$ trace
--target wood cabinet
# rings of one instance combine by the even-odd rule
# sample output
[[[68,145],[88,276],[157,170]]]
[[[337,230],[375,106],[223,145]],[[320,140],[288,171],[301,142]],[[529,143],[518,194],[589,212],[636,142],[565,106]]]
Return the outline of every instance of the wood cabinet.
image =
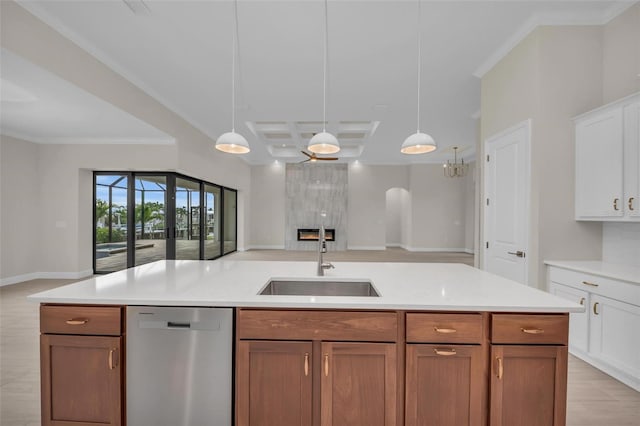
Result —
[[[490,422],[490,426],[564,426],[566,421],[566,402],[567,350],[566,346],[526,346],[492,345]]]
[[[237,349],[237,365],[241,367],[237,369],[237,425],[279,426],[289,425],[312,426],[312,375],[311,366],[313,349],[311,342],[265,341],[239,341]]]
[[[640,391],[640,341],[637,337],[637,332],[640,328],[640,286],[620,280],[552,266],[549,269],[549,291],[562,297],[571,298],[575,301],[585,305],[585,313],[571,313],[569,344],[569,351],[580,358],[633,388]]]
[[[41,344],[42,425],[60,426],[72,424],[81,426],[98,425],[122,425],[124,416],[123,407],[123,340],[121,329],[123,310],[118,307],[45,306],[41,307]]]
[[[584,114],[575,118],[576,157],[575,216],[577,220],[594,220],[635,221],[640,220],[640,175],[638,171],[640,164],[640,94],[636,94]]]
[[[402,365],[397,362],[398,313],[392,312],[307,311],[297,310],[249,310],[239,309],[237,316],[236,401],[236,422],[237,426],[292,425],[336,426],[340,425],[367,426],[394,426],[398,424],[398,406],[403,401],[398,396],[398,370]],[[364,329],[361,335],[356,332],[360,326]],[[267,341],[256,339],[272,339]]]
[[[407,313],[406,322],[407,336],[406,357],[406,401],[405,424],[409,426],[424,426],[428,425],[449,426],[477,426],[486,425],[487,417],[487,400],[488,340],[487,331],[488,319],[487,315],[478,313],[421,313]]]
[[[492,314],[491,344],[490,426],[564,426],[566,422],[566,402],[568,314]]]
[[[396,424],[397,397],[396,392],[396,345],[387,343],[364,343],[322,342],[321,353],[321,426],[349,425],[354,426],[387,426]]]

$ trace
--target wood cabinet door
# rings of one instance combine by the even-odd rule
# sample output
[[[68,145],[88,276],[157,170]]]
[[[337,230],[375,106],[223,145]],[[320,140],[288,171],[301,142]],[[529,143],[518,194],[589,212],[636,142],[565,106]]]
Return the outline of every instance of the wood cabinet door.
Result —
[[[576,123],[576,174],[575,197],[576,219],[594,219],[612,217],[622,217],[624,213],[623,186],[623,120],[622,107],[616,106],[596,113]]]
[[[490,426],[565,426],[566,417],[567,346],[509,346],[493,345],[491,351]]]
[[[83,336],[75,335],[54,335],[42,334],[41,339],[42,422],[46,426],[66,426],[72,424],[78,426],[99,425],[121,425],[123,416],[122,409],[122,384],[121,353],[122,337]]]
[[[395,426],[397,405],[396,382],[397,375],[396,352],[396,345],[383,343],[351,343],[323,342],[321,346],[321,426]]]
[[[237,370],[236,394],[237,426],[278,426],[289,425],[312,426],[312,342],[266,341],[239,341],[237,349]]]
[[[478,345],[442,345],[408,344],[406,355],[406,426],[480,426],[486,424],[486,379],[487,369],[482,347]]]

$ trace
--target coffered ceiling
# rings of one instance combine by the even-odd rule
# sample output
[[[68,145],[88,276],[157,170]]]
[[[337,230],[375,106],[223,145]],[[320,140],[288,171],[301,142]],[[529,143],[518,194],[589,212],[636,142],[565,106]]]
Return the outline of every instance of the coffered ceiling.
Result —
[[[398,152],[404,139],[416,131],[417,3],[413,1],[328,1],[328,76],[327,113],[328,129],[338,136],[345,149],[341,157],[373,164],[400,164],[441,161],[451,155],[451,146],[464,147],[463,156],[473,158],[480,102],[480,78],[499,58],[539,24],[603,24],[631,3],[606,1],[422,1],[422,53],[421,130],[432,135],[440,147],[435,153],[409,157]],[[231,44],[233,3],[229,1],[63,1],[20,1],[21,5],[213,138],[231,129]],[[247,138],[253,150],[244,158],[252,164],[264,164],[278,159],[294,162],[305,158],[297,152],[304,147],[309,136],[322,128],[322,94],[323,2],[316,0],[294,1],[238,0],[238,49],[236,130]]]

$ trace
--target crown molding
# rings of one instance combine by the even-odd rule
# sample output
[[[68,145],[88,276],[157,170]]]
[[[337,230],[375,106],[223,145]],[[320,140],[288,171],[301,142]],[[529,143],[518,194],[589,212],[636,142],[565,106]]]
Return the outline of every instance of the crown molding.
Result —
[[[627,10],[632,6],[639,2],[634,0],[632,1],[622,1],[616,2],[602,13],[587,13],[580,16],[569,14],[535,14],[522,25],[492,54],[473,72],[473,76],[481,79],[515,47],[527,37],[533,31],[540,26],[567,26],[590,25],[604,25]]]
[[[57,19],[50,15],[35,3],[31,2],[17,2],[18,5],[76,45],[81,49],[98,60],[108,68],[128,81],[150,97],[175,114],[213,141],[217,138],[211,135],[206,129],[206,127],[192,119],[180,109],[147,85],[136,75],[130,72],[118,62]]]
[[[6,129],[1,129],[0,134],[17,139],[39,144],[61,144],[68,145],[72,144],[79,145],[174,145],[176,141],[175,138],[121,137],[114,138],[104,137],[45,137],[35,136]]]

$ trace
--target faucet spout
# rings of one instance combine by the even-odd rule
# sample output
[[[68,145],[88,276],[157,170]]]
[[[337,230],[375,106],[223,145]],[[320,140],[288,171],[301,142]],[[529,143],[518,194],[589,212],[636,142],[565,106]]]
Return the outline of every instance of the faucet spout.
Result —
[[[318,238],[318,255],[317,272],[317,276],[324,276],[324,270],[326,269],[335,268],[330,262],[325,263],[323,260],[323,254],[326,253],[326,249],[325,230],[322,224],[319,229]]]

